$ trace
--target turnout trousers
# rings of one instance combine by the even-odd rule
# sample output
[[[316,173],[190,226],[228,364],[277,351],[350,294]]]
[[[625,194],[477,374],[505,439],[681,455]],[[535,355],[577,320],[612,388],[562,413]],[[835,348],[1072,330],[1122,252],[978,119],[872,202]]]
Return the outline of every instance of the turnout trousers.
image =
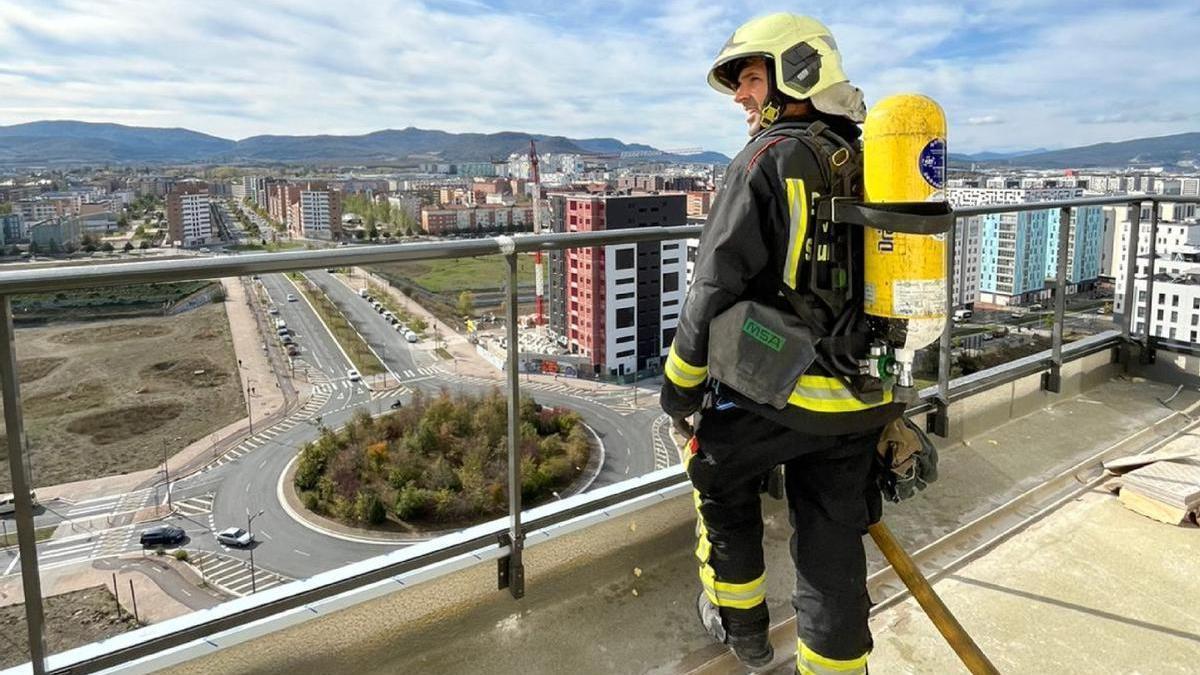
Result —
[[[766,595],[761,494],[771,470],[782,463],[792,531],[790,548],[797,583],[792,597],[797,627],[797,670],[802,673],[864,673],[872,642],[867,623],[871,604],[866,587],[866,566],[863,539],[868,524],[880,518],[881,498],[872,476],[880,428],[833,436],[807,434],[778,424],[723,401],[711,402],[701,411],[693,439],[686,450],[685,465],[693,486],[698,517],[696,553],[704,592],[719,609],[728,634],[744,636],[767,632],[770,623]]]

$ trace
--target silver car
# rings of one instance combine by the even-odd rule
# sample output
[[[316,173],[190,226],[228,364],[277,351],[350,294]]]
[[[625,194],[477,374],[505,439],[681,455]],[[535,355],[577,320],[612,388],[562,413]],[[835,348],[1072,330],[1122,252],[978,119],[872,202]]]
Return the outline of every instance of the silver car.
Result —
[[[216,538],[219,542],[228,546],[242,547],[249,546],[253,541],[253,535],[244,529],[235,527],[230,527],[218,533]]]

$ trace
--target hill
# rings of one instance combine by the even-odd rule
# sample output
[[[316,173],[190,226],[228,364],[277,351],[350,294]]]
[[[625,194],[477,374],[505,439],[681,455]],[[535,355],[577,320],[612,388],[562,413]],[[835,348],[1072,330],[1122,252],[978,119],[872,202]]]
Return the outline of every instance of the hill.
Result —
[[[42,121],[0,128],[0,165],[128,163],[221,163],[225,164],[252,163],[398,163],[420,161],[488,161],[507,158],[510,153],[527,153],[530,139],[536,140],[539,153],[615,154],[630,153],[645,155],[656,151],[651,146],[604,138],[575,140],[563,137],[508,131],[489,134],[448,132],[410,127],[398,130],[390,129],[359,135],[320,135],[312,136],[262,135],[234,141],[183,129],[164,129],[69,121]],[[678,163],[728,163],[729,159],[719,153],[706,152],[695,155],[653,155],[644,159]]]
[[[1174,166],[1184,163],[1200,162],[1200,132],[1192,132],[1165,136],[1142,138],[1049,151],[1044,151],[1001,158],[985,159],[979,154],[972,156],[952,156],[953,160],[982,162],[994,166],[1003,166],[1037,168],[1075,168],[1098,167],[1123,168],[1129,166]]]

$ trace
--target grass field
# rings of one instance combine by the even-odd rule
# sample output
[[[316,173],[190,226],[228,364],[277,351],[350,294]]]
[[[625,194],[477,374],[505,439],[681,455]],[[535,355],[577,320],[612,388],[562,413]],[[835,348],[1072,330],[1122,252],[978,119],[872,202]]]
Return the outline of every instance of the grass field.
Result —
[[[16,526],[14,521],[5,520],[5,530],[0,531],[0,548],[4,548],[10,546],[16,546],[18,543],[18,535],[16,531]],[[50,538],[54,533],[58,526],[50,526],[35,530],[35,541],[42,541]]]
[[[51,293],[16,295],[13,300],[14,321],[20,323],[39,321],[90,320],[115,316],[152,315],[161,314],[167,304],[179,301],[213,284],[209,281],[190,281],[186,282],[121,286],[93,289],[62,291]]]
[[[379,265],[374,267],[381,272],[409,279],[416,284],[434,293],[454,293],[464,290],[496,289],[505,286],[507,277],[507,264],[502,255],[448,260],[437,260]],[[534,267],[532,255],[520,255],[518,259],[518,285],[534,284]]]
[[[273,252],[290,250],[305,249],[305,244],[301,242],[287,241],[282,242],[262,244],[238,244],[225,247],[227,250],[243,252]]]
[[[246,415],[225,309],[218,303],[174,316],[58,324],[15,331],[23,408],[33,485],[46,486],[152,468],[160,463],[164,452],[171,453]],[[7,461],[0,463],[0,492],[11,491]]]

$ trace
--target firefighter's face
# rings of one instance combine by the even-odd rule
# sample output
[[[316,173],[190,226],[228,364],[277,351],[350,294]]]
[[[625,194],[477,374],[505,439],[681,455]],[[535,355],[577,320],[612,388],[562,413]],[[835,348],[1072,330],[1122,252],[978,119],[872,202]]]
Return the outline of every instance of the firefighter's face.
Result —
[[[753,58],[748,60],[739,72],[737,84],[734,95],[734,101],[745,110],[749,134],[753,135],[759,130],[762,106],[768,95],[767,62],[761,58]]]

